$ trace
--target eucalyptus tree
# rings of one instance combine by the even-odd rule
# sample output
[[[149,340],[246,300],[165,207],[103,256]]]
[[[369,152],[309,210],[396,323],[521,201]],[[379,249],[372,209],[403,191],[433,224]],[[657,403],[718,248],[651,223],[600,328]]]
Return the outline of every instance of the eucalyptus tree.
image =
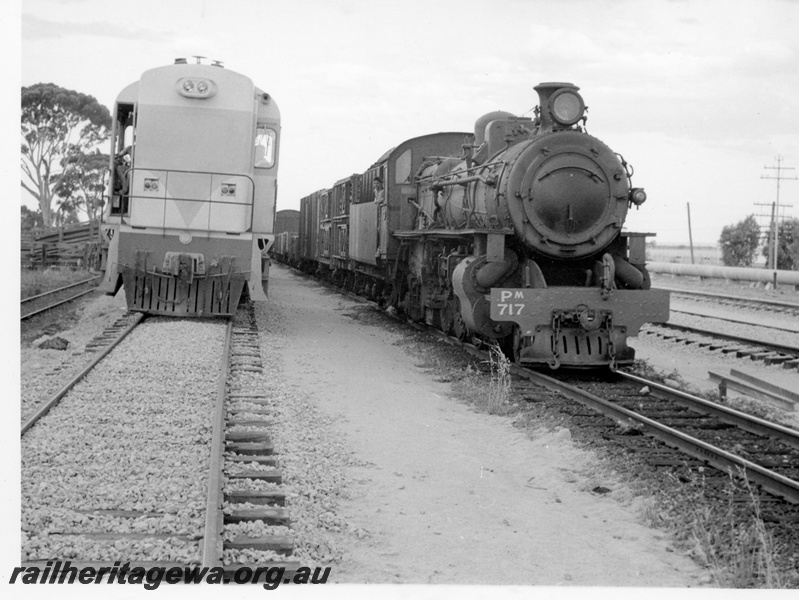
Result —
[[[86,162],[79,157],[92,154],[108,138],[111,125],[111,116],[108,109],[91,96],[63,88],[51,83],[41,83],[21,88],[21,123],[22,143],[21,147],[22,187],[37,200],[45,227],[52,225],[54,217],[53,201],[58,191],[70,186],[70,179],[76,177],[76,171],[85,168]],[[74,203],[73,198],[67,201]]]

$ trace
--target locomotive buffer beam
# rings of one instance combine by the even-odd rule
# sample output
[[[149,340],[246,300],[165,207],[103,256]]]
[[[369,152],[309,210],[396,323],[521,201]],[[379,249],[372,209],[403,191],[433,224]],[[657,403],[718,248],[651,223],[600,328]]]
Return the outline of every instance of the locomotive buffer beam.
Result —
[[[667,322],[669,317],[669,292],[664,290],[603,290],[599,288],[555,287],[551,288],[495,288],[491,290],[490,315],[493,321],[515,323],[517,328],[514,333],[514,358],[522,364],[548,364],[552,369],[561,366],[593,366],[607,364],[614,368],[618,364],[630,364],[635,356],[634,350],[626,345],[627,336],[636,336],[644,323]]]
[[[135,266],[122,265],[122,274],[128,308],[133,311],[141,311],[160,315],[201,316],[233,316],[246,283],[247,272],[235,270],[232,256],[222,256],[206,270],[204,259],[198,262],[196,254],[181,254],[167,257],[164,262],[165,269],[160,272],[154,268],[147,268],[147,251],[137,251]]]
[[[553,287],[544,289],[528,288],[511,289],[507,288],[495,288],[491,290],[491,319],[498,321],[513,321],[519,326],[523,336],[535,335],[536,326],[551,323],[553,310],[571,311],[577,314],[593,312],[612,313],[614,327],[624,327],[628,335],[636,336],[643,324],[666,322],[669,318],[669,292],[665,290],[611,290],[604,299],[601,288]]]

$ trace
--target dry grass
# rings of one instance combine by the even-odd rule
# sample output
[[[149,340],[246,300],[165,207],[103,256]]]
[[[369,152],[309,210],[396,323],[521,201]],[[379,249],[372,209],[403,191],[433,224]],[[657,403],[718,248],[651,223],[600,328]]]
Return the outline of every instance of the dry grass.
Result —
[[[489,361],[491,376],[489,383],[487,401],[488,409],[491,414],[497,414],[505,411],[505,407],[510,403],[511,387],[510,360],[504,354],[497,345],[489,347]]]
[[[20,299],[22,299],[87,279],[92,276],[86,271],[69,269],[69,268],[51,268],[44,270],[21,270],[21,277]]]
[[[726,490],[728,501],[723,514],[714,513],[709,506],[694,507],[692,529],[696,554],[712,572],[718,585],[725,588],[751,588],[774,589],[784,588],[788,585],[777,566],[779,551],[762,518],[758,499],[745,477],[731,477]],[[748,495],[750,502],[745,511],[735,505],[734,496]]]
[[[512,402],[512,383],[510,369],[510,361],[497,346],[491,346],[489,350],[489,357],[488,361],[490,376],[469,364],[457,374],[451,371],[440,380],[451,382],[456,397],[471,403],[490,414],[505,415],[515,412],[518,408],[518,403]]]

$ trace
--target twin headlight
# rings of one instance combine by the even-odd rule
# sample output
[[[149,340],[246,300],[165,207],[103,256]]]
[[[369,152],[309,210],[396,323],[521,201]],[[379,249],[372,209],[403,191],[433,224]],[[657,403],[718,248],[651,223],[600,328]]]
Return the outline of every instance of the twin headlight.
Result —
[[[216,86],[214,82],[208,79],[194,78],[183,78],[177,81],[177,89],[180,94],[186,97],[193,98],[208,98],[212,96],[216,93]]]

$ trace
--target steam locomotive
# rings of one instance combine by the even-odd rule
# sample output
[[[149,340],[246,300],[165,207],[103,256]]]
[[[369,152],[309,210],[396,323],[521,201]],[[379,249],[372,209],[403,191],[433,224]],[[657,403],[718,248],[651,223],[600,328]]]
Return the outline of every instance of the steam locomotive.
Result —
[[[271,96],[255,86],[248,77],[223,68],[220,63],[204,64],[198,56],[195,64],[179,58],[174,64],[149,70],[120,93],[115,102],[111,142],[111,172],[104,228],[107,246],[101,290],[114,295],[124,283],[128,309],[153,314],[188,316],[231,316],[243,296],[265,301],[269,274],[268,251],[273,242],[280,129],[280,111]]]
[[[632,187],[632,167],[601,141],[585,132],[586,107],[577,87],[569,83],[543,83],[535,87],[540,99],[532,119],[498,111],[477,119],[473,133],[438,133],[410,139],[390,150],[362,174],[354,174],[301,199],[297,233],[282,231],[285,260],[393,307],[413,320],[423,321],[461,339],[472,338],[499,345],[517,364],[557,367],[620,366],[634,361],[634,350],[625,343],[645,322],[665,322],[669,314],[669,292],[651,289],[645,263],[646,234],[622,231],[628,209],[642,205],[647,198],[643,188]]]

